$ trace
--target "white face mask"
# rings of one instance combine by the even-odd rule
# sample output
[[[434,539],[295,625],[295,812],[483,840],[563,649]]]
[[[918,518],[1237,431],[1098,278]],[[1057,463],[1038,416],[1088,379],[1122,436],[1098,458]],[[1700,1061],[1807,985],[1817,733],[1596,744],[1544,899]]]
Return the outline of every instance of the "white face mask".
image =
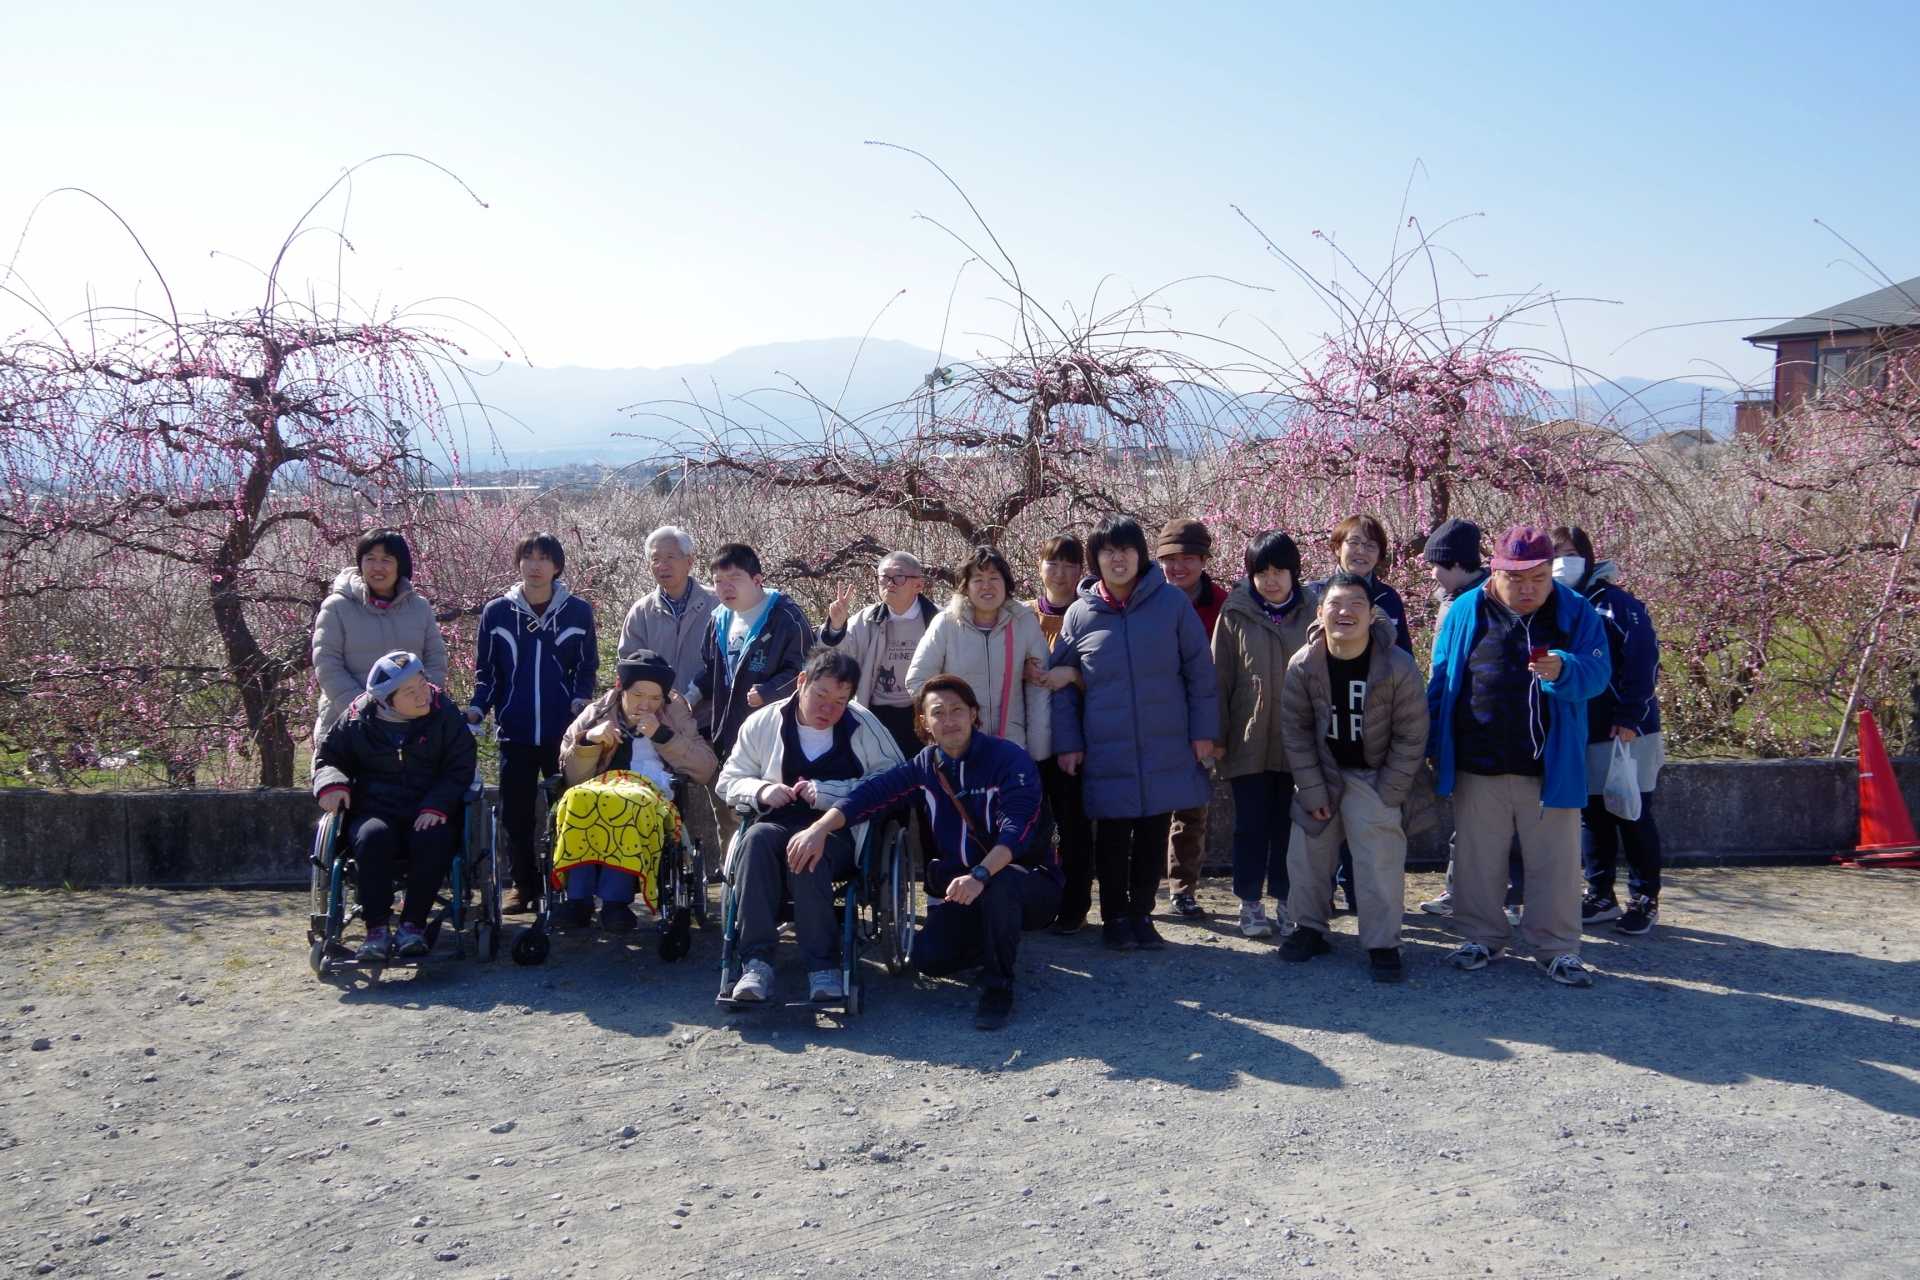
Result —
[[[1554,580],[1570,587],[1577,586],[1586,571],[1586,560],[1581,556],[1560,556],[1553,560],[1552,576]]]

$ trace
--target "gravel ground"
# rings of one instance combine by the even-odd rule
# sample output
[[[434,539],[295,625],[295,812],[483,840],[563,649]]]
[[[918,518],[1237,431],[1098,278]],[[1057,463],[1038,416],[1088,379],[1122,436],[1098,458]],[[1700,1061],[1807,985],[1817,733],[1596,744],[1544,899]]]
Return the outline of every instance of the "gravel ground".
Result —
[[[956,983],[870,978],[868,1013],[852,1022],[783,1007],[730,1018],[710,1004],[718,946],[701,936],[689,961],[663,966],[645,932],[631,945],[570,938],[543,969],[455,961],[353,990],[319,984],[305,966],[304,894],[6,892],[13,924],[0,944],[0,1276],[1035,1276],[1606,1277],[1912,1277],[1920,1231],[1920,875],[1792,868],[1673,872],[1661,928],[1637,941],[1597,931],[1586,954],[1603,974],[1592,991],[1562,990],[1516,959],[1467,975],[1443,967],[1447,933],[1410,916],[1411,982],[1397,989],[1368,983],[1346,918],[1333,955],[1296,967],[1237,935],[1224,891],[1206,896],[1211,922],[1161,926],[1173,945],[1158,955],[1107,955],[1096,936],[1028,938],[1016,1021],[1000,1034],[971,1029],[972,992]],[[781,955],[785,995],[799,982],[790,944]],[[1409,901],[1438,885],[1412,876]]]

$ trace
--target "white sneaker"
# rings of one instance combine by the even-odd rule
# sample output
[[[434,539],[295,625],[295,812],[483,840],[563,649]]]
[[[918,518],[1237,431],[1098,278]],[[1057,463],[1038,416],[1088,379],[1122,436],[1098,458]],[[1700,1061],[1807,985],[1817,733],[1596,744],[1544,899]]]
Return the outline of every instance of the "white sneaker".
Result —
[[[1439,916],[1451,916],[1453,912],[1453,902],[1450,890],[1444,890],[1434,898],[1419,903],[1419,910],[1424,913]]]
[[[814,971],[809,974],[809,1000],[816,1002],[838,1001],[845,998],[845,990],[842,973],[837,969]]]
[[[1467,971],[1474,971],[1486,967],[1493,955],[1489,948],[1481,944],[1473,942],[1465,942],[1449,955],[1448,960],[1456,968]]]
[[[732,991],[732,999],[744,1002],[760,1002],[767,999],[773,984],[774,970],[768,962],[758,959],[749,961]]]
[[[1563,985],[1584,988],[1593,986],[1594,981],[1592,973],[1576,954],[1564,954],[1540,965],[1552,980]]]
[[[1274,934],[1274,924],[1266,915],[1263,904],[1260,900],[1242,900],[1240,912],[1240,930],[1244,937],[1251,939],[1266,938]]]

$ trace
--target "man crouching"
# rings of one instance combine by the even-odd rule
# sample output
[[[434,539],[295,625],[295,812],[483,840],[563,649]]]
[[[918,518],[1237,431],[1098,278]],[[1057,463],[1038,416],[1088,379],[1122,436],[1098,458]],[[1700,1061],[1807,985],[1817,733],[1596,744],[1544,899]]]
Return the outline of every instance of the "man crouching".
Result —
[[[1343,571],[1328,580],[1305,643],[1287,665],[1281,702],[1282,738],[1296,789],[1293,814],[1297,830],[1288,850],[1289,915],[1297,926],[1281,945],[1282,959],[1301,963],[1328,951],[1329,886],[1343,839],[1353,852],[1360,939],[1375,981],[1398,982],[1405,976],[1399,949],[1403,913],[1406,848],[1403,806],[1424,760],[1429,720],[1424,684],[1412,657],[1397,646],[1393,623],[1373,619],[1366,579]]]
[[[978,731],[979,703],[970,686],[957,675],[943,674],[928,680],[916,697],[916,719],[926,746],[909,762],[871,778],[791,840],[789,858],[813,857],[841,827],[872,819],[919,795],[929,808],[936,851],[929,865],[926,922],[912,948],[912,965],[925,975],[942,976],[979,965],[982,985],[975,1025],[984,1031],[1002,1027],[1011,1013],[1013,973],[1020,933],[1044,927],[1057,915],[1062,889],[1061,871],[1051,845],[1036,764],[1019,744]]]

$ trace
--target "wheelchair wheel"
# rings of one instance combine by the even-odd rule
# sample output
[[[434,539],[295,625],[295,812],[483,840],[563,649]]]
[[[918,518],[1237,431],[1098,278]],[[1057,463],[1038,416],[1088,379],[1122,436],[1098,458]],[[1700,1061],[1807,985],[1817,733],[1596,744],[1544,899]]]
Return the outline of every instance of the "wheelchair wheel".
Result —
[[[500,931],[499,926],[484,919],[475,926],[475,952],[479,959],[490,962],[497,960],[499,949]]]
[[[705,851],[701,845],[693,843],[688,856],[688,872],[693,922],[704,931],[712,926],[712,918],[708,894],[708,874]]]
[[[344,854],[340,847],[345,819],[338,813],[324,815],[318,826],[311,856],[309,940],[309,964],[317,978],[328,978],[327,963],[340,944],[347,917]]]
[[[515,963],[524,966],[540,965],[546,961],[550,950],[550,939],[544,930],[535,927],[522,932],[516,939],[512,947],[512,957]]]
[[[318,922],[324,921],[328,908],[327,900],[329,876],[329,868],[316,860],[310,865],[310,924],[309,937],[312,938],[317,930]]]
[[[659,957],[665,962],[675,962],[685,957],[691,950],[690,926],[690,912],[684,908],[672,908],[667,921],[662,927],[657,948]]]
[[[317,934],[330,909],[331,872],[344,831],[344,818],[340,812],[323,814],[317,826],[310,855],[310,934]]]
[[[919,908],[920,883],[913,864],[912,847],[908,831],[903,825],[891,829],[883,855],[876,913],[879,921],[881,957],[890,976],[899,976],[908,969]]]

